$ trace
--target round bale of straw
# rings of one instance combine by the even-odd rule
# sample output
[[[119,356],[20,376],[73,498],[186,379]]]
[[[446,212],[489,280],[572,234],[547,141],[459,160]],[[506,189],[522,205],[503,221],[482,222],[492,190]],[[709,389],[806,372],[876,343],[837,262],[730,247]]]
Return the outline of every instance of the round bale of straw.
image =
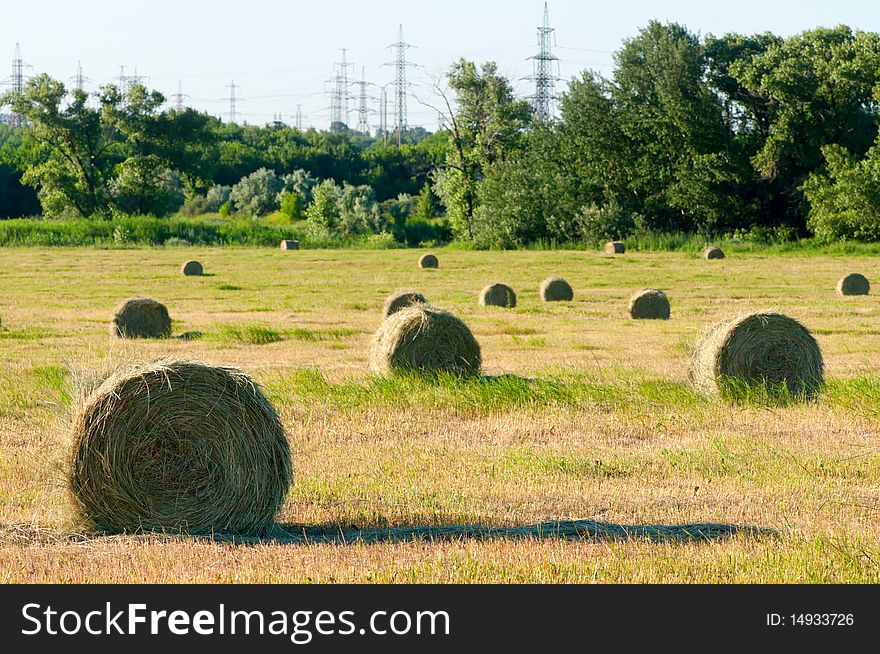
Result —
[[[694,348],[688,374],[690,380],[702,392],[716,394],[730,388],[730,384],[750,386],[763,383],[771,392],[786,387],[794,395],[814,396],[822,385],[824,366],[822,354],[816,340],[802,324],[786,315],[769,312],[749,314],[718,323],[712,327]]]
[[[870,284],[867,278],[860,274],[854,273],[846,276],[839,281],[837,287],[838,294],[844,296],[849,296],[868,295],[870,291]]]
[[[447,372],[461,377],[479,375],[482,363],[480,346],[466,324],[450,313],[420,302],[403,309],[387,318],[374,335],[370,352],[370,363],[373,371],[380,374],[415,372],[433,375]]]
[[[140,296],[133,296],[117,307],[111,322],[111,331],[120,338],[168,338],[171,334],[171,320],[166,307],[152,298]]]
[[[663,291],[656,289],[642,289],[631,296],[629,304],[629,310],[630,314],[633,319],[656,319],[669,320],[671,313],[671,309],[669,301],[666,295]]]
[[[541,298],[544,302],[565,301],[573,301],[573,290],[569,283],[565,280],[559,277],[549,277],[543,281],[540,287],[540,294]]]
[[[427,300],[423,294],[417,291],[408,289],[398,291],[390,295],[386,300],[383,309],[383,315],[385,319],[403,309],[415,304],[422,303],[427,303]]]
[[[626,248],[624,242],[614,241],[606,244],[604,248],[604,254],[623,254],[626,252]]]
[[[183,264],[181,271],[184,276],[199,276],[203,275],[203,267],[201,263],[194,260],[190,260]]]
[[[479,295],[479,306],[494,306],[506,308],[512,308],[516,307],[517,301],[516,295],[512,288],[504,284],[497,283],[486,286]]]
[[[112,374],[82,402],[73,420],[69,486],[79,517],[85,526],[100,532],[178,531],[192,533],[264,534],[270,530],[292,481],[291,458],[286,434],[273,407],[249,377],[237,369],[215,367],[198,362],[162,359]]]
[[[426,254],[419,258],[419,264],[420,268],[425,269],[439,269],[439,262],[437,257],[433,254]]]
[[[707,260],[721,260],[725,258],[725,254],[721,248],[714,246],[708,246],[703,253],[703,258]]]
[[[298,241],[292,240],[282,240],[280,244],[280,249],[286,251],[292,251],[300,249],[300,245]]]

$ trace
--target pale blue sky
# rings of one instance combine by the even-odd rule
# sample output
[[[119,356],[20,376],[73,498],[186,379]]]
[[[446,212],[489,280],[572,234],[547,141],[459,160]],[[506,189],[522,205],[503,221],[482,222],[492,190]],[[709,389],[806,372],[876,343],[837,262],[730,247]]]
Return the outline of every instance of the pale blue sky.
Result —
[[[240,86],[238,112],[250,123],[266,123],[277,113],[292,124],[298,103],[303,105],[304,124],[325,127],[329,119],[329,98],[324,91],[344,46],[358,78],[363,65],[368,81],[380,86],[393,80],[393,68],[381,65],[393,58],[386,46],[396,40],[398,24],[403,23],[406,40],[414,45],[409,58],[420,66],[410,71],[413,95],[425,97],[425,82],[459,57],[497,61],[522,95],[529,94],[529,83],[520,79],[533,71],[528,57],[537,51],[536,30],[542,18],[543,0],[382,0],[362,1],[342,0],[300,1],[287,0],[207,1],[37,0],[5,1],[0,17],[0,80],[8,75],[15,42],[20,42],[29,73],[46,72],[58,78],[72,78],[80,59],[91,89],[119,75],[121,65],[146,77],[147,84],[170,95],[181,81],[190,105],[218,115],[228,110],[228,85],[233,77]],[[651,19],[677,21],[702,34],[772,32],[787,35],[814,27],[847,24],[863,30],[880,31],[880,4],[874,0],[740,0],[736,2],[615,0],[550,0],[550,15],[556,34],[562,76],[568,78],[589,67],[610,74],[613,50]],[[410,124],[436,125],[436,114],[412,98],[409,103]]]

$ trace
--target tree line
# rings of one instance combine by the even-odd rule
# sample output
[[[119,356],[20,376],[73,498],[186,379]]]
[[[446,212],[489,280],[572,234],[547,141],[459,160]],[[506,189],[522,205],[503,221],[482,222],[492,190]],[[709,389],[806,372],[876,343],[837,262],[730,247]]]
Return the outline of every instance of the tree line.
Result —
[[[22,95],[4,98],[28,122],[25,131],[0,130],[0,215],[90,216],[218,212],[251,216],[278,212],[323,237],[386,234],[411,243],[456,238],[479,247],[517,247],[535,243],[579,243],[625,238],[641,232],[685,232],[712,235],[758,233],[784,238],[813,235],[821,240],[880,240],[880,146],[878,142],[878,108],[880,101],[880,35],[840,27],[815,29],[785,39],[774,34],[698,36],[680,24],[651,22],[616,53],[610,78],[588,71],[571,81],[560,99],[558,119],[539,121],[493,63],[457,62],[436,89],[446,128],[433,134],[411,129],[400,148],[338,126],[326,132],[224,124],[204,113],[163,109],[165,98],[137,84],[123,91],[111,85],[92,98],[44,75],[29,80]]]

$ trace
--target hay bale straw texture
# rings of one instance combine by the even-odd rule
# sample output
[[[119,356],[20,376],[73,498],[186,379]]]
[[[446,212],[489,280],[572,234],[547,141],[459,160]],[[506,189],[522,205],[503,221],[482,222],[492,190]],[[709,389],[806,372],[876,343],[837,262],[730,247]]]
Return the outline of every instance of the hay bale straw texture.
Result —
[[[299,250],[300,246],[299,242],[294,240],[282,240],[280,244],[280,249],[287,251]]]
[[[721,248],[714,246],[709,246],[704,250],[703,254],[703,258],[707,260],[720,260],[725,259],[725,254]]]
[[[171,320],[167,308],[159,302],[151,298],[142,296],[133,296],[117,307],[111,322],[111,331],[120,338],[168,338],[171,334]]]
[[[185,276],[199,276],[203,275],[203,267],[201,263],[194,260],[190,260],[183,264],[182,269],[182,274]]]
[[[481,292],[478,300],[480,306],[494,306],[506,308],[512,308],[516,307],[517,301],[516,295],[512,288],[504,284],[497,283],[486,286]]]
[[[544,302],[563,301],[572,301],[574,296],[572,288],[567,281],[559,277],[549,277],[543,281],[540,287],[540,294],[541,298]]]
[[[426,304],[419,303],[403,309],[387,318],[375,333],[371,346],[370,359],[372,371],[381,374],[415,372],[427,374],[449,373],[460,376],[479,375],[482,363],[480,346],[466,324],[450,313]]]
[[[613,241],[615,242],[610,242],[605,245],[604,250],[604,254],[624,254],[626,251],[625,243],[617,241]]]
[[[666,295],[663,291],[656,289],[642,289],[630,297],[629,308],[630,316],[634,319],[656,319],[669,320],[671,313],[670,303]]]
[[[868,295],[870,292],[870,284],[867,278],[860,274],[854,273],[846,276],[839,281],[837,287],[838,294],[844,296],[849,296]]]
[[[426,254],[421,256],[419,260],[419,264],[420,268],[425,269],[439,269],[439,262],[437,257],[433,254]]]
[[[427,300],[423,294],[417,291],[408,289],[404,290],[400,290],[390,295],[386,300],[383,309],[383,316],[386,318],[395,313],[414,304],[421,303],[427,303]]]
[[[694,348],[688,375],[692,383],[701,391],[712,394],[722,391],[729,381],[748,385],[766,384],[771,391],[783,385],[796,395],[813,396],[823,384],[824,364],[822,355],[816,340],[802,324],[792,318],[778,313],[767,312],[743,315],[714,325]]]
[[[248,376],[238,370],[189,361],[162,359],[114,373],[82,401],[73,421],[69,487],[80,519],[90,528],[100,532],[180,531],[191,533],[261,534],[270,531],[292,480],[291,457],[285,432],[275,410]]]

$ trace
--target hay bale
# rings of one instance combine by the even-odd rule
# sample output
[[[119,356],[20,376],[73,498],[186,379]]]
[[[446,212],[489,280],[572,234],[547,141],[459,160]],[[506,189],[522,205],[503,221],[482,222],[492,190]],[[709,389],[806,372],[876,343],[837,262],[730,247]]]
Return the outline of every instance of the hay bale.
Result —
[[[844,296],[868,295],[870,291],[870,284],[867,278],[860,274],[854,273],[846,276],[839,281],[837,287],[837,294]]]
[[[439,269],[439,262],[437,257],[433,254],[426,254],[419,258],[419,264],[420,268],[425,269]]]
[[[219,533],[260,534],[270,531],[292,480],[290,450],[284,429],[274,409],[250,378],[237,369],[215,367],[198,362],[162,359],[117,372],[106,379],[80,404],[72,424],[72,446],[68,483],[79,519],[92,530],[113,533],[168,530],[202,534]]]
[[[479,306],[496,306],[506,308],[512,308],[516,307],[517,301],[516,295],[512,288],[504,284],[497,283],[489,285],[482,290],[479,296]]]
[[[427,303],[427,300],[423,294],[417,291],[407,289],[405,290],[400,290],[388,296],[383,307],[383,317],[386,318],[395,313],[414,304],[421,303]]]
[[[111,322],[111,332],[121,338],[165,338],[171,336],[171,320],[166,307],[152,298],[140,296],[133,296],[117,307]]]
[[[712,394],[723,392],[731,383],[749,386],[762,383],[771,391],[784,387],[793,394],[811,397],[819,390],[823,382],[824,364],[820,348],[812,335],[801,323],[785,315],[769,312],[759,312],[741,316],[715,324],[694,347],[688,374],[690,381],[701,391]]]
[[[403,309],[387,318],[374,335],[370,352],[370,363],[373,371],[380,374],[400,372],[415,372],[434,375],[445,372],[461,376],[478,375],[482,364],[480,347],[467,325],[452,314],[427,304],[419,303]]]
[[[614,241],[606,244],[604,248],[604,254],[623,254],[626,252],[626,248],[624,242]]]
[[[541,298],[544,302],[563,301],[573,301],[573,290],[569,283],[565,280],[559,277],[549,277],[543,281],[540,287],[540,294]]]
[[[671,309],[669,301],[666,295],[663,291],[656,289],[642,289],[631,296],[629,304],[629,310],[630,314],[633,319],[656,319],[669,320],[671,313]]]
[[[708,246],[703,253],[703,258],[707,260],[720,260],[725,259],[725,253],[719,247],[713,246]]]
[[[203,275],[203,267],[201,263],[194,260],[190,260],[183,264],[181,271],[184,276],[199,276]]]
[[[282,240],[280,244],[280,250],[299,250],[300,246],[299,242],[294,240]]]

